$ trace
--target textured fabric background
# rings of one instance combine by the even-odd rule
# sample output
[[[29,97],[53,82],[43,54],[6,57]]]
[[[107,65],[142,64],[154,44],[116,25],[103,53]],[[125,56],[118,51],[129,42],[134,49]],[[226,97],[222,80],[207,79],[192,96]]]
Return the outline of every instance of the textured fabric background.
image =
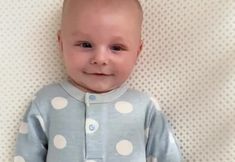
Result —
[[[143,37],[145,46],[134,72],[129,81],[131,87],[154,94],[163,110],[168,117],[175,131],[176,136],[180,143],[183,156],[186,162],[235,162],[235,156],[235,0],[141,0],[145,14]],[[36,91],[44,85],[61,80],[65,77],[64,69],[57,46],[56,33],[59,27],[62,0],[0,0],[0,126],[0,162],[12,162],[15,140],[19,125],[19,121],[26,109],[31,97]]]

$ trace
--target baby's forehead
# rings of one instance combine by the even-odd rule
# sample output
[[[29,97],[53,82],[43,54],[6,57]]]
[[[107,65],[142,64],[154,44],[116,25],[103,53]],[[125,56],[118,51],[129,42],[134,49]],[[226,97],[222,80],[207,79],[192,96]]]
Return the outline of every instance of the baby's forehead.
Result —
[[[77,12],[79,12],[78,8],[83,9],[83,10],[90,7],[102,8],[117,9],[126,9],[130,12],[138,11],[137,12],[140,18],[142,19],[143,15],[142,7],[141,6],[138,0],[64,0],[63,7],[63,12],[62,17],[63,17],[73,9],[70,8],[76,8]]]
[[[63,4],[63,8],[65,8],[66,5],[73,2],[80,3],[78,2],[83,2],[83,3],[85,2],[90,4],[94,3],[99,4],[97,3],[110,4],[116,4],[114,3],[118,4],[116,3],[121,4],[125,4],[125,5],[129,4],[130,5],[131,3],[137,5],[135,6],[139,8],[138,9],[142,10],[142,8],[138,0],[64,0]]]

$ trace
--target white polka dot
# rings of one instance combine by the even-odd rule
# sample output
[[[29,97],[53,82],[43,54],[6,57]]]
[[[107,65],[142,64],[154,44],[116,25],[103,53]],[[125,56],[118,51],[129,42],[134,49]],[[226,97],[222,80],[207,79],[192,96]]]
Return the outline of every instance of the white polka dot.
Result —
[[[62,148],[66,147],[66,143],[67,143],[65,138],[61,135],[56,135],[54,138],[54,144],[57,149],[64,149]]]
[[[118,142],[116,146],[116,148],[117,152],[121,155],[126,156],[130,155],[133,151],[133,146],[131,142],[127,140],[123,140],[119,142]]]
[[[151,156],[147,158],[147,162],[158,162],[157,158],[156,158],[152,156]]]
[[[25,162],[24,158],[20,156],[15,156],[14,158],[14,162]]]
[[[87,120],[86,118],[86,132],[87,134],[91,134],[97,131],[99,127],[99,126],[98,122],[93,119],[88,118]]]
[[[86,160],[86,162],[97,162],[94,160]]]
[[[120,101],[116,103],[115,106],[116,110],[121,113],[125,113],[123,114],[129,113],[133,111],[133,105],[131,103],[124,101]]]
[[[52,99],[51,103],[53,107],[53,108],[58,109],[62,109],[66,107],[68,103],[67,99],[66,99],[62,97],[56,97]]]
[[[27,134],[28,132],[28,124],[24,122],[23,123],[22,121],[19,129],[19,133],[23,134]]]

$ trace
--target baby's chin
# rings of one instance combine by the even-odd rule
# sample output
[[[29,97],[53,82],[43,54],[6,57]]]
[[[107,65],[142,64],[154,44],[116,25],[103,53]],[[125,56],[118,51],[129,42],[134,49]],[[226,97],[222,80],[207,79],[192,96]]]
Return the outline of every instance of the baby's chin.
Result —
[[[107,86],[90,86],[88,87],[84,87],[86,88],[86,92],[95,93],[106,93],[111,91],[117,88],[118,87],[120,86],[109,87]]]
[[[103,85],[96,84],[92,85],[86,85],[80,84],[72,80],[69,80],[73,85],[79,89],[84,92],[95,93],[105,93],[113,90],[119,87],[119,85],[110,86],[108,85],[103,84]]]

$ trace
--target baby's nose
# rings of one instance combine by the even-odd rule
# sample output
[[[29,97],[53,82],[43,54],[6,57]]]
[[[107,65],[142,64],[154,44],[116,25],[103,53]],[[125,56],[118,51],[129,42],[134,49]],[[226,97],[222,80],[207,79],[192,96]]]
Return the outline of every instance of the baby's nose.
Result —
[[[92,58],[91,57],[91,62],[90,62],[91,64],[102,65],[106,65],[108,64],[108,60],[109,60],[107,51],[105,49],[102,49],[95,51]]]

